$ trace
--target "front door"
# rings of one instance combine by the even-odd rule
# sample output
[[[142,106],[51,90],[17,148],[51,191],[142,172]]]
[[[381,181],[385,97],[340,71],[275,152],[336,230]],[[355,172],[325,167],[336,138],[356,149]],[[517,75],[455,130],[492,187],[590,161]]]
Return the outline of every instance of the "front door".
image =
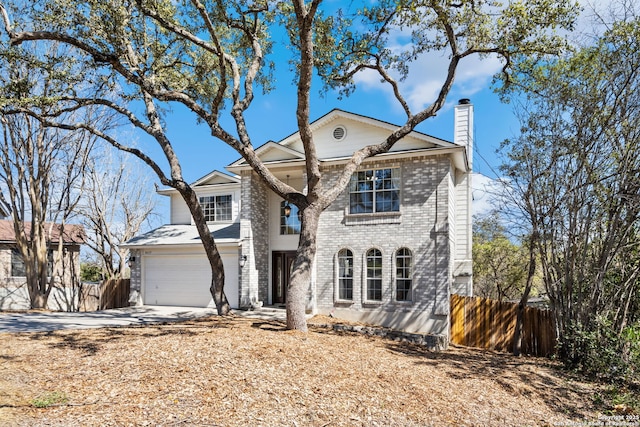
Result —
[[[290,281],[290,277],[295,257],[295,251],[274,251],[272,254],[272,304],[282,304],[286,303],[286,294]]]

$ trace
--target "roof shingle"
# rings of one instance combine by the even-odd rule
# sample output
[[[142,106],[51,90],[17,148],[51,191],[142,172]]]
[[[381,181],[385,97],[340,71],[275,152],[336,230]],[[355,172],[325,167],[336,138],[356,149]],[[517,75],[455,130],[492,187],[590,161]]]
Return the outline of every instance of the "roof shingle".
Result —
[[[84,228],[80,225],[72,224],[65,224],[63,230],[63,243],[68,244],[82,244],[85,240]],[[0,220],[0,242],[16,242],[15,233],[13,221],[9,220]],[[45,223],[45,230],[51,230],[51,235],[49,240],[54,243],[58,243],[59,241],[62,227],[61,224],[53,223]],[[25,233],[29,236],[31,229],[32,222],[25,222],[24,225]]]

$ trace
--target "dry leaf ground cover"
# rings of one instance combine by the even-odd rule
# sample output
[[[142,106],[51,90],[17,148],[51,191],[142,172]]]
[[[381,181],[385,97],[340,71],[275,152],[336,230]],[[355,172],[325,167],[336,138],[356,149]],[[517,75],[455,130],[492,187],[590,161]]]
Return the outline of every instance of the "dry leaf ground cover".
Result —
[[[236,317],[212,317],[175,324],[42,333],[0,334],[0,424],[11,426],[449,426],[481,426],[566,425],[569,420],[598,420],[598,415],[592,405],[596,385],[569,379],[548,359],[516,358],[504,354],[459,348],[437,353],[409,344],[350,333],[337,333],[326,327],[312,326],[308,334],[286,331],[281,323]],[[328,322],[321,318],[310,322]]]

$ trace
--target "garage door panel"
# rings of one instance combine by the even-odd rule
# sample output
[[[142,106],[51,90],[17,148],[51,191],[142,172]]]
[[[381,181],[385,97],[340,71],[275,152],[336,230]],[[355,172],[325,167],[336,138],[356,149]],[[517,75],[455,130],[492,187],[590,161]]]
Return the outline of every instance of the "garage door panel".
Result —
[[[211,278],[211,272],[207,258],[203,255],[146,255],[144,259],[144,290],[143,294],[145,304],[154,305],[169,305],[203,307],[213,304],[209,290]],[[237,261],[235,256],[223,256],[226,277],[225,292],[232,308],[238,308],[238,278]]]

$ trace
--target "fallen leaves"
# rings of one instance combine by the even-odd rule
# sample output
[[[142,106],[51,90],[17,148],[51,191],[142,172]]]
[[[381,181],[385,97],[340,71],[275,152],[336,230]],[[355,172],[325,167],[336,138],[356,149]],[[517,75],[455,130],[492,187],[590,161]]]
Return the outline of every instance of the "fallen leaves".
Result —
[[[388,426],[496,425],[507,426],[551,424],[579,418],[596,419],[589,401],[591,384],[568,381],[547,359],[515,358],[503,354],[458,348],[436,354],[418,346],[312,326],[308,334],[286,331],[280,323],[239,318],[212,317],[179,324],[26,334],[0,334],[0,417],[7,425],[202,426],[280,425],[295,426]],[[65,394],[69,404],[39,409],[25,403],[40,395],[53,391]],[[316,319],[314,323],[324,323],[327,319]]]

